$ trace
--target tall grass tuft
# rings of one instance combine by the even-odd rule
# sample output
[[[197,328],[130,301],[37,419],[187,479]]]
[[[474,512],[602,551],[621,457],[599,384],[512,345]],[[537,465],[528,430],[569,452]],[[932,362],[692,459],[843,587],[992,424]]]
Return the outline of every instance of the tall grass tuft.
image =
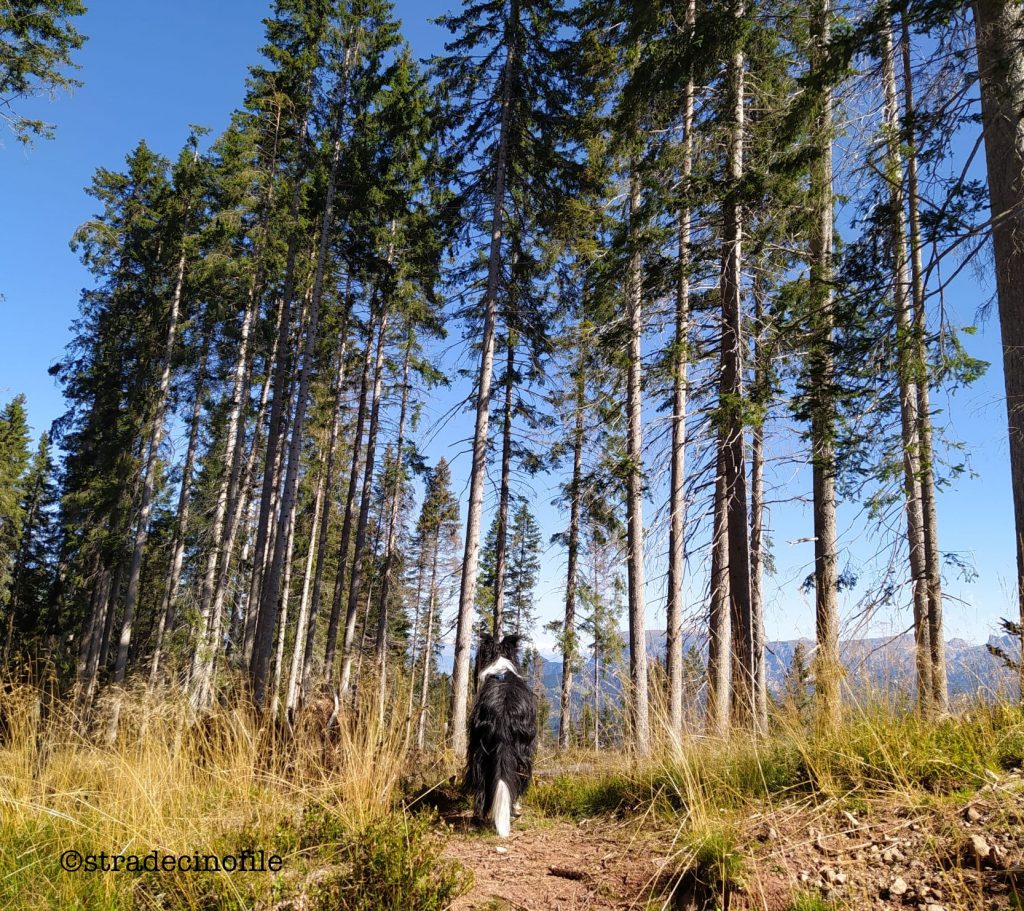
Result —
[[[375,858],[381,869],[404,869],[404,861],[417,857],[420,870],[440,852],[423,827],[410,829],[394,808],[406,752],[401,730],[380,725],[372,711],[349,714],[331,737],[325,736],[326,713],[308,712],[290,736],[260,722],[249,708],[219,708],[197,719],[181,696],[134,693],[125,700],[117,745],[108,747],[82,735],[80,720],[61,704],[45,705],[37,689],[10,685],[0,698],[0,908],[198,908],[247,907],[310,888],[320,866],[355,868],[357,858]],[[189,873],[65,872],[59,864],[63,852],[126,854],[222,855],[247,848],[281,854],[284,865],[277,873]],[[427,911],[433,906],[425,898],[436,886],[444,895],[461,887],[455,870],[441,876],[391,884],[395,890],[417,888],[423,895],[402,905]],[[324,851],[302,835],[311,813],[331,819],[337,837]],[[381,845],[403,855],[389,861],[378,856]],[[381,834],[391,827],[404,834],[389,840]]]

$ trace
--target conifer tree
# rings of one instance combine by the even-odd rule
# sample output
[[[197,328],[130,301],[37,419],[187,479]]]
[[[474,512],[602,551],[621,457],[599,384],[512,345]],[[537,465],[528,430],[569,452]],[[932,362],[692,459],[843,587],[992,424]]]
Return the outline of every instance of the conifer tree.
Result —
[[[22,98],[56,93],[60,89],[70,90],[81,86],[81,82],[70,75],[69,70],[77,68],[72,56],[87,39],[76,29],[73,19],[84,14],[87,7],[79,0],[7,0],[0,9],[0,115],[19,142],[30,145],[35,137],[52,138],[55,127],[44,120],[29,118],[19,114],[15,106]]]
[[[474,243],[480,234],[484,235],[486,277],[480,307],[480,364],[475,385],[475,421],[466,536],[452,684],[451,736],[453,749],[460,754],[465,751],[473,603],[476,596],[487,443],[499,292],[504,267],[510,260],[505,234],[512,201],[526,223],[536,221],[540,211],[557,211],[565,189],[566,175],[578,170],[563,142],[569,131],[564,119],[568,108],[564,84],[559,77],[562,13],[556,0],[486,0],[440,20],[453,35],[444,55],[433,60],[441,94],[449,102],[451,134],[467,164],[458,179],[455,206],[462,212],[463,238]]]

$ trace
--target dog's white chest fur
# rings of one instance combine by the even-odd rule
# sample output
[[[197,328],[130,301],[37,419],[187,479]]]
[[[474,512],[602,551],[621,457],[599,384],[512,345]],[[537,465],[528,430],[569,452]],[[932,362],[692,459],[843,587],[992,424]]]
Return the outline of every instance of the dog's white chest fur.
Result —
[[[482,688],[488,677],[499,675],[505,673],[510,673],[519,676],[513,663],[507,657],[501,656],[479,673],[478,680],[478,687]]]

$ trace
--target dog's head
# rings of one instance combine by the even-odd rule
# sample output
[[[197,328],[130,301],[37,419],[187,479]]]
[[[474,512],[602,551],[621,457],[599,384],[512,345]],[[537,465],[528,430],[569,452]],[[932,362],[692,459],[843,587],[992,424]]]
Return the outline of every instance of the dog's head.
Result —
[[[511,664],[515,673],[519,673],[518,653],[521,636],[514,634],[505,635],[499,642],[490,633],[484,633],[481,637],[476,656],[476,675],[478,682],[483,671],[493,667],[503,659]]]

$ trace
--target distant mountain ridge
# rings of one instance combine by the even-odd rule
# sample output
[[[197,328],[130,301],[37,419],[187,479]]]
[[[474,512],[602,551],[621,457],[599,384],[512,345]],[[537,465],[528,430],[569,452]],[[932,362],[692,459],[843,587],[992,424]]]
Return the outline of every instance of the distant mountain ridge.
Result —
[[[951,697],[971,695],[981,692],[990,695],[1003,693],[1015,699],[1017,693],[1016,674],[1008,670],[987,650],[987,645],[994,645],[1016,658],[1019,649],[1016,641],[1007,636],[989,636],[987,643],[971,643],[961,638],[949,639],[946,644],[947,672]],[[841,657],[850,677],[881,688],[904,690],[912,689],[914,677],[914,640],[911,632],[894,637],[888,636],[846,640],[840,643]],[[814,640],[804,638],[766,642],[766,668],[769,691],[779,692],[797,645],[802,642],[809,661],[815,646]],[[543,658],[542,684],[547,694],[556,704],[561,684],[562,668],[561,659]],[[652,660],[664,661],[666,630],[652,629],[645,632],[647,651]],[[440,658],[441,671],[450,672],[453,662],[453,646],[444,644]],[[703,654],[703,642],[695,635],[684,635],[684,652],[694,647]],[[580,678],[583,686],[588,687],[593,668],[588,660]],[[628,644],[622,660],[628,660]],[[609,686],[609,693],[617,692],[617,687]]]

